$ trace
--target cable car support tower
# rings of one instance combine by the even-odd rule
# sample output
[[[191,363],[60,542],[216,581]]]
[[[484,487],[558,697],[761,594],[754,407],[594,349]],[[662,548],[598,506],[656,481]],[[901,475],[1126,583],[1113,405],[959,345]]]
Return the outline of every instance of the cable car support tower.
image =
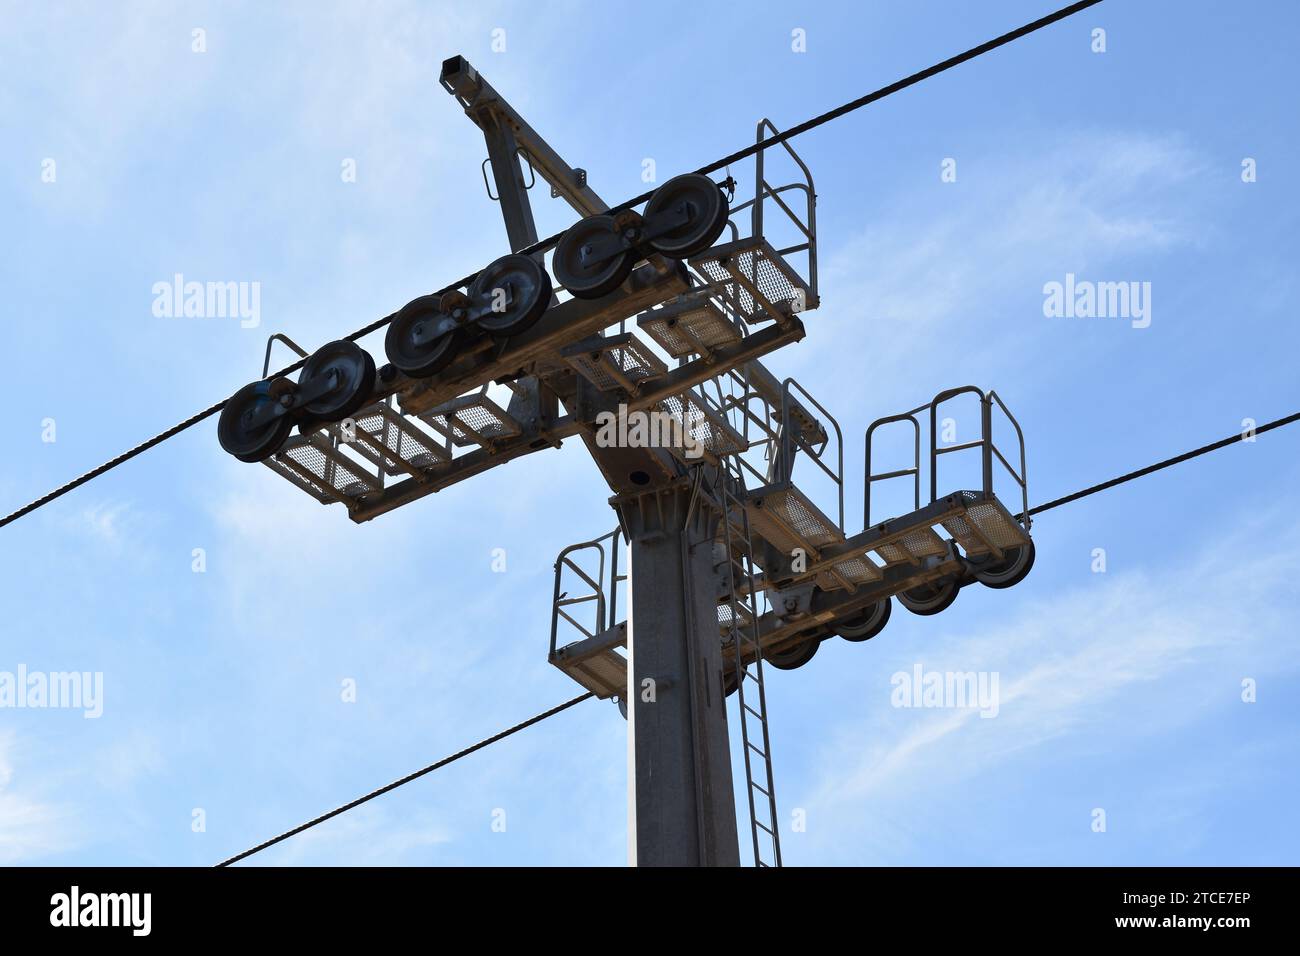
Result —
[[[864,437],[863,531],[845,533],[844,437],[836,420],[798,382],[773,376],[759,359],[805,335],[803,315],[818,308],[816,199],[811,172],[786,140],[755,152],[752,196],[736,203],[735,182],[686,173],[661,185],[640,210],[611,208],[463,57],[445,60],[440,81],[485,137],[484,182],[501,209],[511,250],[460,288],[417,298],[398,311],[388,327],[383,367],[351,340],[328,343],[309,356],[284,336],[272,336],[261,378],[234,395],[223,410],[217,431],[224,449],[244,461],[261,462],[323,504],[342,504],[353,521],[365,522],[474,475],[576,437],[582,441],[610,487],[617,526],[606,535],[565,548],[556,561],[549,661],[598,697],[617,700],[629,723],[629,859],[637,865],[740,865],[727,702],[735,696],[753,862],[776,867],[782,863],[764,671],[803,666],[829,636],[865,642],[886,626],[895,599],[914,614],[938,614],[971,582],[1002,589],[1020,581],[1033,565],[1023,435],[1000,397],[973,386],[950,389],[914,409],[874,421]],[[539,248],[529,194],[540,177],[583,218],[553,243]],[[939,457],[963,450],[980,454],[979,488],[939,494]],[[871,488],[892,478],[911,482],[914,506],[906,514],[871,524]],[[873,443],[881,431],[901,428],[913,453],[897,468],[873,472]],[[960,402],[973,412],[977,440],[940,443],[937,411]],[[297,381],[266,376],[275,339],[307,358]],[[994,417],[1009,422],[1019,450],[1009,461],[993,443]],[[831,494],[827,511],[794,478],[796,463]],[[993,493],[995,473],[1021,502],[1016,514]],[[772,185],[778,159],[791,178]],[[778,131],[762,119],[757,142]]]

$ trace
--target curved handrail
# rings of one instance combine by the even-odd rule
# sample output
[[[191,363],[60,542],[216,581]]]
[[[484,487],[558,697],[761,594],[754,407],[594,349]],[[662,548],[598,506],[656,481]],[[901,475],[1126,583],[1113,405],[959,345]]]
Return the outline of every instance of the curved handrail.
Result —
[[[921,427],[915,416],[919,408],[910,411],[877,419],[870,424],[865,432],[864,493],[864,529],[872,527],[870,519],[870,508],[871,488],[874,481],[912,475],[914,482],[914,509],[920,510],[920,443]],[[881,426],[905,421],[910,422],[914,430],[914,467],[875,475],[871,468],[873,432]]]
[[[930,448],[929,464],[930,470],[931,501],[937,500],[937,461],[939,453],[937,439],[937,407],[961,394],[972,393],[979,397],[981,405],[981,440],[975,444],[982,445],[982,479],[984,493],[991,491],[991,456],[990,452],[987,401],[985,393],[973,384],[948,389],[937,394],[929,404]],[[959,446],[947,450],[952,451],[958,448],[971,446]]]
[[[1024,436],[1022,429],[1001,398],[993,391],[985,392],[975,386],[967,385],[940,392],[930,404],[930,470],[932,502],[937,496],[937,459],[939,454],[961,450],[977,446],[981,448],[982,486],[985,494],[993,494],[993,459],[997,458],[1020,487],[1023,507],[1021,521],[1027,531],[1031,523],[1028,514],[1027,472]],[[977,440],[939,450],[937,443],[937,408],[941,404],[966,392],[979,396],[981,408],[981,437]],[[994,401],[1011,423],[1016,433],[1020,456],[1020,471],[1016,470],[996,446],[992,433],[992,412]]]
[[[815,302],[818,297],[816,235],[816,201],[815,186],[810,168],[784,139],[781,144],[800,169],[806,182],[807,212],[807,222],[802,224],[785,203],[778,198],[778,193],[789,186],[774,191],[765,181],[764,172],[766,147],[760,148],[755,152],[755,194],[751,213],[752,235],[757,239],[763,237],[763,199],[771,195],[808,239],[808,283],[811,300]],[[760,144],[764,141],[764,130],[770,130],[774,136],[781,134],[768,117],[758,121],[756,131],[756,142]]]
[[[1022,491],[1022,511],[1020,517],[1023,526],[1027,531],[1031,527],[1032,521],[1029,511],[1027,488],[1027,468],[1024,435],[1020,425],[1007,406],[994,390],[990,390],[988,395],[991,400],[996,401],[1003,413],[1016,431],[1020,450],[1020,471],[1018,475],[993,444],[991,433],[989,437],[990,445],[994,452],[1011,473],[1013,477],[1017,479]]]
[[[756,173],[755,194],[756,206],[754,216],[754,236],[761,236],[762,212],[761,203],[757,202],[764,194],[763,170],[766,147],[756,150]],[[780,143],[803,172],[809,191],[809,228],[815,232],[815,187],[810,169],[788,143],[784,140]],[[756,143],[761,144],[764,140],[764,129],[770,130],[774,136],[779,136],[780,132],[769,118],[764,117],[758,121],[756,131]]]
[[[830,422],[836,432],[837,470],[833,472],[822,460],[825,450],[824,443],[819,454],[814,454],[811,445],[801,441],[800,446],[807,451],[810,459],[820,467],[836,484],[838,496],[838,525],[840,532],[844,534],[844,447],[841,428],[832,414],[792,377],[787,377],[782,384],[782,417],[781,422],[782,444],[782,464],[785,480],[793,478],[793,430],[791,426],[790,407],[791,388],[797,389],[807,401],[819,411],[825,420]]]
[[[555,577],[554,582],[550,644],[550,656],[553,660],[557,648],[558,620],[562,616],[580,630],[584,629],[561,610],[563,569],[567,566],[592,588],[592,595],[575,599],[571,604],[596,600],[597,608],[594,635],[602,632],[612,625],[617,616],[617,598],[618,584],[627,577],[620,577],[618,571],[618,542],[623,530],[616,526],[612,531],[591,540],[573,544],[563,549],[558,555],[554,565]],[[594,580],[584,570],[568,559],[569,555],[578,551],[594,548],[599,555],[599,566]],[[610,565],[608,615],[606,614],[605,573],[605,544],[607,540],[610,548]]]

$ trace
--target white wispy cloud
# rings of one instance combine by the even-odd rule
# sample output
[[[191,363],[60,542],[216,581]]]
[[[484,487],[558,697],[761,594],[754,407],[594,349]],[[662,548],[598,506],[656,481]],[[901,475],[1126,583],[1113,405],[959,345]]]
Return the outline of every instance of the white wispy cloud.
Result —
[[[818,332],[781,360],[800,370],[826,372],[851,363],[852,375],[824,376],[840,383],[836,401],[855,401],[867,387],[878,397],[882,389],[914,380],[917,363],[949,364],[958,356],[969,366],[975,353],[981,365],[1022,358],[1035,331],[1041,334],[1042,285],[1071,271],[1082,274],[1103,267],[1125,273],[1102,278],[1129,280],[1132,264],[1180,245],[1204,241],[1203,218],[1187,199],[1187,184],[1201,174],[1206,163],[1178,137],[1128,132],[1095,131],[1064,136],[1036,151],[973,158],[962,166],[958,182],[911,190],[897,196],[882,215],[824,259],[821,275],[822,308],[807,320]],[[861,339],[868,334],[870,348],[845,350],[842,343]]]
[[[123,518],[128,512],[128,504],[121,502],[95,504],[82,510],[79,515],[79,524],[82,529],[105,543],[116,544],[121,541],[123,530]]]
[[[1287,598],[1296,594],[1290,570],[1300,558],[1295,542],[1300,526],[1273,516],[1251,518],[1198,555],[1155,570],[1098,575],[1086,584],[1022,606],[1013,618],[971,633],[951,632],[928,644],[920,659],[926,671],[987,671],[1000,673],[1000,711],[995,719],[981,720],[977,710],[896,710],[889,705],[889,674],[880,672],[866,694],[861,713],[833,730],[817,761],[819,783],[806,799],[842,842],[850,834],[880,853],[898,853],[908,842],[899,832],[889,839],[862,826],[863,805],[917,808],[936,795],[934,781],[943,780],[945,789],[991,778],[1018,756],[1090,751],[1097,739],[1129,742],[1170,733],[1215,709],[1240,705],[1240,680],[1293,669],[1288,649],[1293,629]],[[1224,554],[1252,556],[1225,564]]]
[[[247,865],[336,866],[414,865],[423,862],[429,848],[451,843],[455,832],[432,811],[420,810],[410,815],[374,803],[352,811],[293,838],[276,851],[251,858]]]
[[[42,787],[20,768],[33,762],[25,760],[20,764],[17,736],[13,731],[0,732],[0,865],[15,865],[37,860],[74,848],[79,843],[77,817],[71,808],[49,798]]]
[[[105,789],[130,791],[142,780],[156,776],[166,769],[167,763],[162,742],[158,735],[138,728],[134,728],[109,740],[95,755],[94,771],[97,784]]]

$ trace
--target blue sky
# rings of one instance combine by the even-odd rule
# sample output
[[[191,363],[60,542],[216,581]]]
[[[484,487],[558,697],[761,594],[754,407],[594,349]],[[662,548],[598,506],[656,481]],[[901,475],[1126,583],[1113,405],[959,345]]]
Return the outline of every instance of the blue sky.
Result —
[[[762,115],[784,128],[1043,14],[1047,2],[995,3],[707,4],[419,4],[0,4],[0,181],[5,235],[0,497],[6,512],[253,380],[273,330],[315,347],[507,252],[498,212],[481,191],[482,137],[436,83],[442,59],[464,53],[610,202],[641,192],[642,159],[654,158],[661,181],[749,143]],[[1294,105],[1296,10],[1284,4],[1109,3],[798,139],[818,183],[822,308],[806,316],[807,338],[770,359],[836,412],[847,437],[849,530],[861,528],[861,435],[869,422],[965,382],[998,389],[1026,429],[1031,500],[1041,501],[1296,410]],[[104,716],[90,721],[74,710],[0,709],[0,864],[209,864],[571,696],[577,687],[546,663],[552,561],[561,547],[613,527],[606,489],[579,442],[514,463],[363,526],[221,451],[209,421],[0,532],[0,670],[104,672]],[[1010,592],[970,588],[940,617],[895,616],[869,644],[828,641],[805,669],[771,675],[768,688],[786,862],[793,864],[1276,864],[1296,862],[1297,698],[1297,434],[1284,430],[1041,516],[1034,573]],[[590,702],[255,858],[261,864],[621,864],[625,858],[625,724],[612,705]],[[1000,714],[890,707],[890,674],[923,668],[1000,674]],[[154,316],[152,286],[179,272],[193,279],[261,283],[261,324]],[[1152,323],[1044,317],[1043,286],[1070,273],[1089,280],[1151,282]],[[568,226],[571,211],[537,192],[542,234]],[[943,159],[957,160],[957,182],[940,181]],[[1093,28],[1106,29],[1106,53],[1091,52]],[[207,52],[191,52],[193,29],[206,29]],[[207,572],[192,573],[193,548],[206,550]],[[1242,679],[1256,681],[1258,701],[1241,701]],[[343,680],[356,680],[357,702],[340,701]],[[1244,158],[1257,161],[1257,182],[1241,181]],[[357,160],[357,182],[339,179],[346,158]],[[806,832],[789,830],[792,810],[806,811]],[[807,52],[790,50],[794,29],[806,30]]]

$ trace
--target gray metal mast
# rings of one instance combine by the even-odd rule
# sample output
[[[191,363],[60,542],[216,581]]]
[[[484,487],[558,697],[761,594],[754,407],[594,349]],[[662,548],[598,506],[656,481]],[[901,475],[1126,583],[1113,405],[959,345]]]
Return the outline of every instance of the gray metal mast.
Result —
[[[582,437],[615,494],[611,501],[630,546],[630,599],[628,646],[629,819],[633,862],[643,866],[724,866],[740,864],[717,614],[720,575],[714,544],[719,528],[719,513],[711,496],[701,493],[699,469],[694,478],[685,475],[664,449],[600,447],[590,435]],[[461,56],[444,62],[441,80],[484,134],[495,187],[513,251],[537,241],[523,166],[542,178],[583,217],[609,209],[587,184],[585,173],[569,166]],[[536,378],[521,381],[517,400],[544,403]],[[583,401],[581,389],[559,397],[566,405]]]

